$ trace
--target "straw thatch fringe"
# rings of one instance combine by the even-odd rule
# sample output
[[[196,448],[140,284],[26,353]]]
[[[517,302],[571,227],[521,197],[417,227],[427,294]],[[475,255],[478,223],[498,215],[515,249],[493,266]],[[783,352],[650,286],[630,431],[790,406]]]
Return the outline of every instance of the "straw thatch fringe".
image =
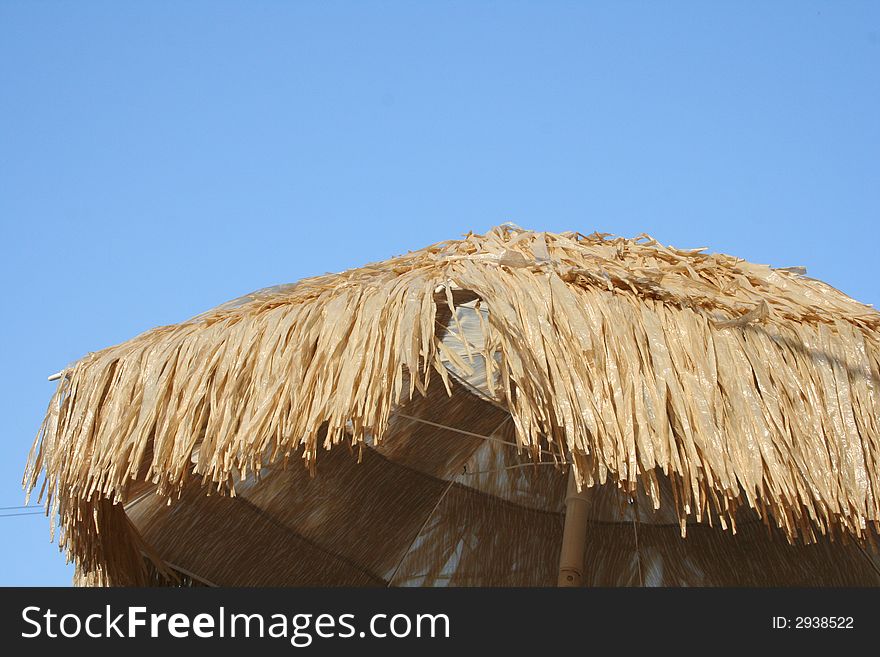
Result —
[[[344,441],[357,444],[369,438],[380,444],[394,408],[417,393],[423,394],[434,375],[448,382],[447,362],[467,370],[468,363],[443,345],[437,330],[438,309],[448,312],[466,292],[489,310],[483,337],[488,390],[512,415],[518,443],[537,457],[541,448],[575,464],[579,483],[588,485],[613,480],[629,491],[641,483],[659,507],[658,470],[671,476],[678,515],[730,521],[737,506],[746,502],[793,537],[843,532],[859,538],[880,516],[880,314],[816,280],[725,256],[663,247],[646,236],[633,240],[567,233],[558,235],[501,227],[358,269],[260,292],[181,324],[153,329],[127,342],[86,356],[66,371],[51,402],[24,477],[30,491],[45,472],[44,490],[61,519],[64,544],[79,561],[97,544],[86,517],[131,498],[135,482],[153,482],[162,495],[177,495],[194,473],[234,494],[234,482],[270,463],[285,462],[297,452],[311,468],[320,462],[319,451]]]

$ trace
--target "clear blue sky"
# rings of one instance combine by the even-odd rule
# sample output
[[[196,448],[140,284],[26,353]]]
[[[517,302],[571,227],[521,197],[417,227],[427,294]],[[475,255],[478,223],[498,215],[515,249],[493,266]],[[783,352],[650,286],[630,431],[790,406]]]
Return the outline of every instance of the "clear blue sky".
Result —
[[[0,211],[4,297],[0,507],[23,504],[20,480],[27,452],[53,389],[46,376],[89,351],[120,342],[156,324],[176,322],[253,289],[362,264],[509,220],[531,229],[601,231],[631,236],[643,232],[680,247],[704,246],[777,266],[799,265],[866,303],[880,303],[877,267],[880,200],[880,2],[376,2],[2,2],[0,6]],[[0,518],[0,584],[67,584],[72,571],[48,539],[48,521],[40,516]]]

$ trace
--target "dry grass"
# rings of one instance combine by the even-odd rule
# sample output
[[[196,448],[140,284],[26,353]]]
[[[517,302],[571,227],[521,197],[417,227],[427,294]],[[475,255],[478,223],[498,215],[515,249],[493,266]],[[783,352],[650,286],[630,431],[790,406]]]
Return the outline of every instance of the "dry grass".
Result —
[[[880,518],[880,314],[817,280],[722,255],[663,247],[646,236],[633,240],[596,235],[538,233],[501,227],[364,267],[262,292],[180,324],[153,329],[127,342],[84,357],[64,372],[34,446],[24,481],[30,491],[44,472],[43,494],[61,520],[62,543],[78,563],[103,563],[88,570],[130,567],[112,563],[100,533],[127,525],[121,506],[152,482],[161,496],[178,496],[196,476],[233,495],[238,481],[268,465],[301,458],[312,469],[321,467],[321,451],[338,444],[381,443],[396,407],[425,392],[434,376],[449,386],[448,361],[467,370],[468,357],[451,353],[437,334],[437,317],[466,296],[489,310],[479,350],[487,365],[487,390],[512,417],[516,442],[534,457],[574,463],[579,483],[590,486],[610,480],[631,493],[641,486],[656,508],[661,504],[658,478],[667,475],[672,484],[672,504],[684,530],[687,517],[731,525],[738,505],[748,504],[789,536],[812,541],[824,533],[865,539]]]

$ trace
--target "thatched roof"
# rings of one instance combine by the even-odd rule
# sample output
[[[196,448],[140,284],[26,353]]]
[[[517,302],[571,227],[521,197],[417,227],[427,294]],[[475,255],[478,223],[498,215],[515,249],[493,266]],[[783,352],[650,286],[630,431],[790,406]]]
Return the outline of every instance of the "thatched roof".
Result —
[[[36,442],[24,483],[31,489],[45,473],[45,490],[62,518],[63,542],[80,564],[101,559],[96,519],[116,502],[129,502],[153,483],[160,496],[188,495],[194,477],[233,495],[238,482],[258,471],[300,459],[320,473],[327,449],[382,445],[394,413],[440,380],[447,389],[462,385],[513,419],[509,438],[536,460],[573,463],[579,485],[613,484],[633,495],[639,487],[655,507],[670,508],[684,529],[688,518],[733,525],[737,508],[746,504],[792,539],[832,534],[864,539],[880,521],[880,313],[801,273],[752,264],[731,256],[665,247],[645,235],[635,239],[533,232],[504,226],[338,274],[329,274],[258,292],[182,323],[153,329],[125,343],[88,355],[64,371]],[[457,308],[472,309],[472,325],[463,328]],[[443,334],[436,329],[448,321],[453,329]]]

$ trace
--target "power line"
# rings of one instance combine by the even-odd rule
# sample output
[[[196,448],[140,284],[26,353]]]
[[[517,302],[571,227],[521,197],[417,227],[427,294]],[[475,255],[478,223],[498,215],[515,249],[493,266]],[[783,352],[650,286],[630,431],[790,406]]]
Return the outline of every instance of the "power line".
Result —
[[[44,515],[44,511],[30,511],[32,512],[27,512],[4,514],[0,514],[0,518],[5,518],[17,516],[27,516],[40,515]]]
[[[10,510],[38,508],[42,508],[41,505],[36,505],[32,504],[30,505],[8,506],[4,507],[0,507],[0,510]]]

